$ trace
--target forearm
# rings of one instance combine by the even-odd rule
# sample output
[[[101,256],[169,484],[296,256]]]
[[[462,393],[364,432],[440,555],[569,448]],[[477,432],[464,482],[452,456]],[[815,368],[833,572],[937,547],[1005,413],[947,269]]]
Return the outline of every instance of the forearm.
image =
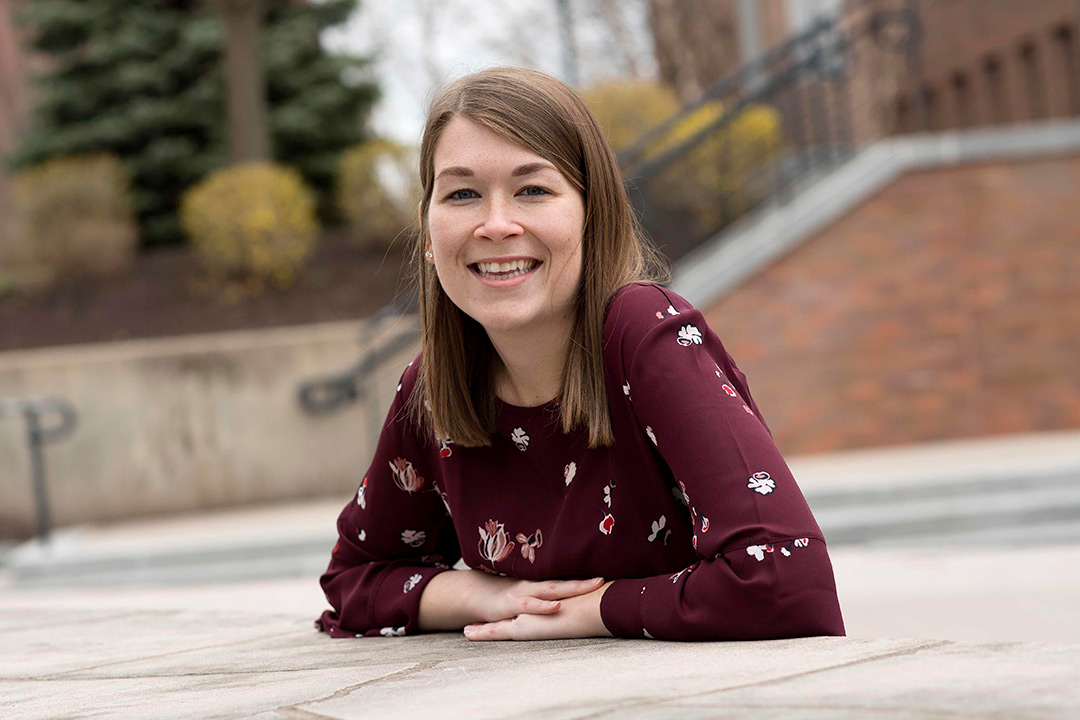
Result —
[[[475,600],[490,582],[488,578],[473,570],[451,570],[443,572],[431,579],[425,587],[420,601],[418,623],[422,632],[433,632],[459,630],[471,623],[483,621],[478,610]]]

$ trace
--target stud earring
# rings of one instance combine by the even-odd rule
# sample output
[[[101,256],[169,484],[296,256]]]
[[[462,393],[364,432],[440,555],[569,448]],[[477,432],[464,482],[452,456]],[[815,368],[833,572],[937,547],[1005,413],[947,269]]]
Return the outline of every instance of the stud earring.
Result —
[[[433,258],[433,254],[431,250],[425,252],[425,257],[429,258]]]

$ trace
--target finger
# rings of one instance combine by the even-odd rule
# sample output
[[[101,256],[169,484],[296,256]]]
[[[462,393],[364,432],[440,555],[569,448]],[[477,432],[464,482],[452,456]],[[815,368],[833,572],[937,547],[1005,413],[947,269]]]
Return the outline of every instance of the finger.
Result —
[[[533,583],[527,590],[531,596],[544,600],[557,600],[584,594],[595,590],[603,584],[603,578],[595,578],[587,580],[555,581],[549,581]]]
[[[518,605],[516,614],[550,614],[558,612],[562,604],[556,600],[544,600],[534,597],[527,596],[519,598],[517,605]]]
[[[493,641],[508,640],[512,639],[510,635],[510,626],[511,620],[504,620],[490,623],[482,623],[465,626],[464,631],[465,637],[471,641]]]

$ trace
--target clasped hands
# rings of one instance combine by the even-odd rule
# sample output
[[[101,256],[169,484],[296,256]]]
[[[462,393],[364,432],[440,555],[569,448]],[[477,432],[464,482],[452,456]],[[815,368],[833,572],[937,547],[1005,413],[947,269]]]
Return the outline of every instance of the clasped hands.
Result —
[[[484,582],[475,606],[479,616],[486,620],[464,626],[464,635],[472,641],[515,640],[532,640],[595,637],[611,637],[600,616],[600,601],[609,584],[602,578],[587,580],[554,580],[537,582],[492,576],[486,576],[491,582]]]
[[[468,640],[531,640],[592,637],[612,637],[603,623],[600,612],[601,597],[611,583],[599,578],[588,580],[554,580],[530,581],[495,575],[477,570],[448,570],[433,576],[423,589],[419,605],[418,625],[421,632],[438,632],[463,630]]]

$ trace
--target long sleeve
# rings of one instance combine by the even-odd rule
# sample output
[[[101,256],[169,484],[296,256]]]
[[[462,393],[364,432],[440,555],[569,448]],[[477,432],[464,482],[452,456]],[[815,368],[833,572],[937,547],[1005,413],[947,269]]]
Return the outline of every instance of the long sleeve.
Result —
[[[427,460],[406,416],[406,399],[413,386],[418,361],[407,367],[390,408],[370,466],[355,495],[338,515],[337,526],[339,537],[326,572],[319,581],[333,610],[327,610],[316,622],[316,627],[335,637],[407,635],[418,632],[419,603],[422,592],[432,577],[446,570],[460,558],[460,550],[449,514]]]
[[[699,312],[677,294],[649,285],[646,292],[630,293],[620,309],[626,330],[613,339],[621,345],[626,394],[636,420],[671,472],[675,493],[689,512],[697,561],[676,573],[640,579],[618,579],[606,591],[600,608],[604,623],[615,636],[684,640],[756,639],[845,634],[832,569],[823,536],[747,389],[746,380]]]

